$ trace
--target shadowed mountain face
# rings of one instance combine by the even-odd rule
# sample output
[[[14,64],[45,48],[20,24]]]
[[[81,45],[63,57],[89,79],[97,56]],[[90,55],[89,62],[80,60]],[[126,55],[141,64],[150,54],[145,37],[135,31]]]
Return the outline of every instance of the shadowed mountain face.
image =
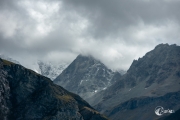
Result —
[[[0,59],[0,120],[68,120],[72,119],[77,120],[107,120],[107,118],[100,114],[96,111],[85,101],[77,95],[69,92],[63,88],[59,86],[54,84],[50,79],[40,75],[31,70],[25,68],[21,66],[2,59]]]
[[[104,90],[108,87],[115,82],[116,78],[115,80],[114,77],[121,76],[120,73],[116,72],[113,72],[104,65],[104,64],[90,56],[86,57],[86,56],[79,55],[61,74],[54,80],[54,84],[55,83],[62,86],[66,89],[79,95],[85,99],[88,100],[88,98],[92,96],[100,91]]]
[[[91,98],[89,100],[91,104],[94,105],[96,109],[98,109],[100,111],[105,113],[110,116],[109,117],[114,119],[120,119],[118,117],[115,117],[116,115],[120,115],[122,112],[125,117],[127,115],[128,119],[131,119],[133,120],[136,119],[137,117],[141,117],[141,114],[140,113],[143,113],[143,110],[139,109],[139,107],[136,108],[139,109],[139,112],[137,112],[135,109],[133,112],[132,110],[125,110],[128,109],[126,105],[123,109],[116,109],[119,106],[132,98],[136,98],[139,99],[140,97],[141,101],[143,101],[144,98],[146,102],[146,99],[141,96],[149,97],[149,99],[155,99],[156,102],[154,103],[154,105],[157,105],[160,104],[162,102],[167,100],[168,102],[164,102],[164,104],[163,105],[168,104],[170,100],[166,97],[164,97],[164,100],[163,99],[157,99],[157,102],[155,98],[157,98],[166,95],[167,93],[174,93],[180,91],[180,46],[176,46],[176,45],[161,44],[155,47],[155,49],[149,52],[143,57],[138,59],[138,60],[134,60],[131,66],[129,69],[126,74],[115,80],[117,82],[104,91],[102,91],[100,93],[98,93]],[[147,111],[150,110],[151,106],[144,105],[144,109],[146,109]],[[136,117],[135,116],[128,116],[129,113],[128,112],[130,112],[131,114],[139,113]],[[174,98],[172,97],[172,101],[176,101],[176,98]],[[112,111],[116,111],[115,114],[112,114]],[[148,118],[148,115],[150,115],[151,116],[151,114],[147,114],[147,118]],[[171,108],[177,110],[178,108]],[[152,110],[155,106],[152,107]],[[124,110],[124,112],[121,111]],[[154,110],[152,112],[154,112]],[[178,106],[180,108],[180,107]]]

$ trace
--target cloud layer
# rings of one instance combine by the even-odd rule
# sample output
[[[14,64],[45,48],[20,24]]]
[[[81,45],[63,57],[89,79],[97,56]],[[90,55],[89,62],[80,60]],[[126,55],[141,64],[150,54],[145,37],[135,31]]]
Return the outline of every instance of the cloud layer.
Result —
[[[176,44],[180,45],[180,16],[179,12],[180,0],[128,0],[75,0],[52,0],[54,1],[46,0],[37,1],[33,0],[24,0],[26,1],[18,0],[0,0],[0,54],[4,54],[12,57],[18,60],[26,66],[31,66],[36,60],[40,60],[70,62],[79,54],[91,55],[100,60],[111,69],[128,69],[133,60],[143,56],[147,52],[153,49],[158,44],[163,43]]]

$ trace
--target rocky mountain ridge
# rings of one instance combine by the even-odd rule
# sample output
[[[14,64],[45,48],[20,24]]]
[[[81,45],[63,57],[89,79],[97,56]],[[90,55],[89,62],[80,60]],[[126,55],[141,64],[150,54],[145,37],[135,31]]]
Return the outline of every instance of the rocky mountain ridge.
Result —
[[[61,120],[67,120],[71,119],[82,120],[107,120],[107,118],[99,113],[94,109],[85,101],[77,95],[70,92],[59,86],[54,84],[49,78],[42,76],[31,70],[27,69],[20,65],[18,65],[6,60],[0,59],[0,119],[3,120]]]
[[[161,44],[157,46],[156,45],[155,49],[149,52],[143,57],[133,61],[133,62],[126,74],[116,79],[116,83],[111,86],[107,89],[98,93],[91,98],[89,98],[89,100],[90,104],[94,106],[95,108],[109,116],[111,118],[115,119],[115,115],[109,115],[111,114],[106,111],[113,111],[118,105],[127,101],[131,99],[132,98],[141,98],[142,96],[151,97],[160,97],[172,92],[172,93],[180,91],[180,46],[175,45]],[[118,111],[117,114],[121,114],[121,110]],[[136,119],[132,117],[131,119]],[[160,101],[158,102],[162,102],[164,101]],[[127,113],[128,115],[128,110]],[[135,115],[135,110],[134,113]]]
[[[4,59],[12,62],[18,64],[20,64],[20,62],[14,59],[3,54],[1,54],[0,57],[2,59]]]

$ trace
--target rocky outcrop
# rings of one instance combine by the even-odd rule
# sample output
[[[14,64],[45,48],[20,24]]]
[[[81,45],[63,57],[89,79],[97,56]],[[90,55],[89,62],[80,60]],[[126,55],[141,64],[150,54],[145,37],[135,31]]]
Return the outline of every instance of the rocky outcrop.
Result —
[[[25,68],[24,67],[2,59],[0,59],[0,119],[3,120],[68,120],[72,119],[77,120],[99,120],[99,118],[102,120],[107,120],[107,118],[99,113],[95,110],[85,101],[77,95],[69,92],[63,88],[59,86],[54,84],[50,79],[40,75],[33,71]]]
[[[108,87],[115,82],[116,79],[113,79],[113,76],[116,74],[116,76],[122,76],[119,74],[114,72],[106,67],[105,65],[91,56],[87,56],[79,55],[61,74],[54,80],[54,84],[55,83],[62,86],[66,89],[81,96],[82,97],[87,100],[89,100],[88,98],[92,96],[100,91],[104,90]]]

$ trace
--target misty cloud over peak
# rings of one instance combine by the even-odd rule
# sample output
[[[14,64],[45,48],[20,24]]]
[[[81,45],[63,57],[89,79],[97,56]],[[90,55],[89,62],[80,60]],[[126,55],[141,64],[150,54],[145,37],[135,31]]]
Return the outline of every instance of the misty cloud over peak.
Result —
[[[35,61],[40,60],[55,61],[53,62],[62,61],[72,62],[78,54],[91,55],[100,60],[111,69],[128,69],[133,60],[143,56],[147,52],[153,49],[157,44],[164,43],[175,44],[180,45],[180,16],[179,11],[180,1],[176,0],[127,0],[90,0],[52,0],[54,1],[46,0],[37,1],[33,0],[16,0],[18,1],[10,0],[0,0],[0,53],[11,57],[19,61],[26,66],[31,66]]]

